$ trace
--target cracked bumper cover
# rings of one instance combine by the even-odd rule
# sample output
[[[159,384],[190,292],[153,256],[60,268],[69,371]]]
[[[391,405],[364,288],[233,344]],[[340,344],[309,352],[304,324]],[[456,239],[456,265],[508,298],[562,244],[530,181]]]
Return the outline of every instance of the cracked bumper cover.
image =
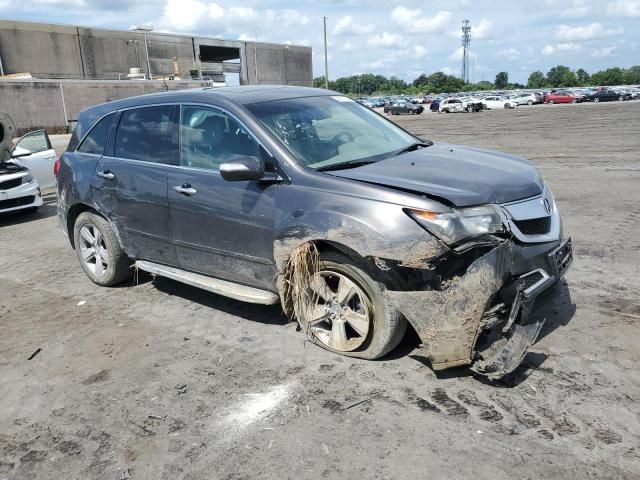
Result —
[[[464,274],[456,279],[448,289],[440,291],[386,291],[389,301],[412,323],[423,343],[425,352],[435,370],[470,364],[473,370],[492,378],[499,378],[513,371],[522,361],[530,345],[534,343],[544,323],[544,319],[534,319],[531,315],[535,298],[554,284],[564,275],[572,261],[571,239],[541,245],[521,246],[506,240],[472,263]],[[503,329],[490,356],[479,357],[476,350],[479,335],[486,329],[485,314],[500,292],[512,291],[508,313],[499,327]],[[541,279],[533,283],[520,280],[521,276],[535,270],[542,270]]]

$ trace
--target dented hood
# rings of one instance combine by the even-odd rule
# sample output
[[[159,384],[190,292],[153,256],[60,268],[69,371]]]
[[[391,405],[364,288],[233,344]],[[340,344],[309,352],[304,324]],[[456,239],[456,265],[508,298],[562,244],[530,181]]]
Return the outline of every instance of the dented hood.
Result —
[[[332,175],[375,184],[409,190],[445,199],[454,205],[460,207],[491,203],[505,203],[542,194],[543,188],[539,174],[530,162],[522,158],[500,152],[471,147],[443,144],[435,144],[431,146],[356,168],[326,172]]]

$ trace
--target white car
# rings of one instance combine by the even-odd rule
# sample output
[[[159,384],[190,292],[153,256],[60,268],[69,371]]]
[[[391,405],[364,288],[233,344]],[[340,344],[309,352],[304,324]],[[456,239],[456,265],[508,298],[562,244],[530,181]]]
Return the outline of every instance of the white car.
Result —
[[[534,94],[532,93],[525,93],[519,95],[514,98],[514,101],[519,105],[531,105],[541,103],[541,99]]]
[[[449,98],[442,100],[439,106],[439,112],[444,113],[463,112],[466,106],[464,102],[460,99],[456,98]]]
[[[56,185],[56,181],[54,173],[54,164],[56,159],[56,155],[55,151],[52,147],[50,140],[47,134],[44,130],[38,130],[26,134],[18,140],[12,150],[13,157],[19,159],[19,163],[29,169],[30,173],[34,176],[42,190],[46,192],[55,190]]]
[[[6,161],[0,161],[0,213],[16,211],[21,210],[34,211],[43,205],[40,188],[38,182],[27,168],[16,159],[10,159]]]
[[[482,99],[482,103],[486,109],[511,109],[516,107],[517,103],[511,100],[498,96],[489,96]]]

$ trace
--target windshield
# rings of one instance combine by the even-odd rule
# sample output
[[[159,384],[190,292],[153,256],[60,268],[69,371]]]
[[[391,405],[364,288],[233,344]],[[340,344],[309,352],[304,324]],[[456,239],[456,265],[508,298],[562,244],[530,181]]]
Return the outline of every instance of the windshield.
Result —
[[[417,139],[356,101],[344,96],[317,96],[265,102],[249,105],[248,108],[265,127],[283,142],[300,163],[312,169],[323,169],[341,164],[350,164],[372,162],[389,157],[415,144]]]

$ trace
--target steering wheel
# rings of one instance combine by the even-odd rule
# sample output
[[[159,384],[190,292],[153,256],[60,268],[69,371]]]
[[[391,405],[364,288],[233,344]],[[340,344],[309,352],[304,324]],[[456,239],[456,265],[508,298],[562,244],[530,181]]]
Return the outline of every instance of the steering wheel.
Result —
[[[349,142],[353,142],[355,140],[355,136],[354,136],[350,133],[346,131],[341,131],[334,136],[330,142],[330,145],[336,149],[341,145]],[[346,141],[341,141],[342,137],[346,137]]]

